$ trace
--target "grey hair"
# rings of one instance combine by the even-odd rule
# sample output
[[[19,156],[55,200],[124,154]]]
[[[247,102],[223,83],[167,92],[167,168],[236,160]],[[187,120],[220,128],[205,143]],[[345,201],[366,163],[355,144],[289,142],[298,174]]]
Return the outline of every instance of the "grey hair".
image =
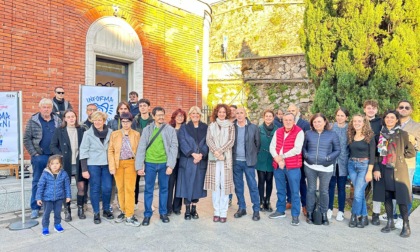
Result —
[[[45,105],[50,105],[52,108],[53,104],[52,100],[47,98],[43,98],[39,103],[39,107],[41,107]]]

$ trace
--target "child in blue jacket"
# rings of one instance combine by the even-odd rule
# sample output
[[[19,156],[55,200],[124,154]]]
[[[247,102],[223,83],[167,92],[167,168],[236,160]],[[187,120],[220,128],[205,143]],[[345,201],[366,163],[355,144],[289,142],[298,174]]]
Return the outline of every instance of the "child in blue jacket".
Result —
[[[64,230],[61,225],[61,210],[63,203],[63,201],[70,202],[71,196],[70,180],[66,172],[62,168],[62,155],[54,155],[49,158],[47,165],[42,174],[38,183],[38,187],[36,195],[36,201],[39,206],[44,206],[44,212],[42,220],[42,227],[43,225],[42,235],[45,236],[49,235],[49,223],[51,211],[54,211],[54,230],[61,234]]]

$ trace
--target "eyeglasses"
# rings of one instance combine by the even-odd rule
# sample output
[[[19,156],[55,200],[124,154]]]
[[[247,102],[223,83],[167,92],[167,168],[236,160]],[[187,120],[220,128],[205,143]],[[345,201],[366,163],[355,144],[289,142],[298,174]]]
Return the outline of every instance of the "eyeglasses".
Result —
[[[64,90],[63,92],[55,92],[58,94],[65,94]]]
[[[398,108],[401,110],[406,109],[404,110],[409,110],[412,108],[409,106],[399,106]]]

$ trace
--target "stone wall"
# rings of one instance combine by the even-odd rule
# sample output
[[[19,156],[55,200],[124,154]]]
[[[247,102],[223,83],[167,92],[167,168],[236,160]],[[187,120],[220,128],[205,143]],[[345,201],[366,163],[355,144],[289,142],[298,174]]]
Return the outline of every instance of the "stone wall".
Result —
[[[315,90],[314,86],[310,83],[307,77],[306,64],[305,59],[303,54],[291,54],[278,56],[253,58],[228,61],[210,62],[209,91],[209,105],[213,106],[218,103],[222,103],[234,104],[247,107],[248,109],[249,118],[254,122],[262,122],[262,112],[266,109],[281,109],[286,110],[290,103],[296,103],[301,109],[302,115],[307,119],[309,115],[309,107],[312,103],[314,96]]]

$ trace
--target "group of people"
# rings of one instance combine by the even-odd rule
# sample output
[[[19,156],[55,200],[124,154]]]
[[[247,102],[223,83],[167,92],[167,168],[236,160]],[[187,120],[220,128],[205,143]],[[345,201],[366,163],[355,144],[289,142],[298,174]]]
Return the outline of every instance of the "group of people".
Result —
[[[252,204],[252,220],[260,221],[260,211],[270,212],[269,218],[273,219],[286,217],[285,209],[291,209],[291,225],[298,226],[301,209],[309,224],[316,223],[316,213],[321,212],[321,224],[328,225],[331,218],[336,187],[338,194],[338,212],[335,219],[343,222],[346,191],[347,175],[351,180],[354,190],[354,195],[349,226],[362,228],[369,224],[365,194],[366,187],[373,180],[373,209],[372,224],[378,226],[381,202],[385,202],[387,225],[380,231],[389,232],[394,229],[395,204],[398,204],[402,220],[401,237],[409,237],[411,232],[408,219],[412,198],[411,187],[415,165],[415,147],[419,146],[420,125],[410,118],[412,107],[409,101],[401,101],[395,110],[388,110],[381,119],[377,116],[378,106],[377,101],[369,100],[364,103],[365,115],[357,114],[351,117],[345,108],[337,109],[334,123],[330,123],[322,113],[313,114],[309,122],[301,118],[299,108],[291,103],[286,112],[267,109],[263,113],[263,123],[257,126],[248,119],[246,110],[232,105],[219,104],[214,108],[209,126],[202,122],[202,111],[195,105],[187,111],[178,109],[172,113],[169,125],[165,121],[165,109],[158,106],[150,110],[150,101],[144,98],[139,100],[136,92],[131,92],[129,102],[119,102],[116,116],[107,123],[107,115],[97,109],[96,104],[89,104],[86,109],[88,120],[79,124],[76,114],[64,97],[64,89],[60,87],[55,89],[56,96],[52,99],[42,99],[39,104],[40,111],[32,116],[27,124],[23,142],[31,157],[33,176],[31,204],[31,218],[38,218],[41,205],[44,206],[43,235],[49,235],[49,214],[55,209],[54,227],[57,232],[63,232],[59,210],[64,205],[65,221],[71,221],[70,193],[70,177],[75,176],[77,187],[77,199],[78,217],[84,220],[88,184],[95,224],[101,223],[100,204],[102,200],[102,216],[130,226],[148,226],[153,213],[152,206],[156,175],[159,187],[159,213],[162,223],[168,223],[171,214],[180,215],[183,204],[185,207],[184,220],[199,219],[197,203],[211,191],[214,211],[213,222],[226,223],[230,196],[235,192],[238,200],[238,209],[233,217],[240,218],[247,214],[244,193],[244,173]],[[141,224],[134,214],[138,202],[139,182],[143,175],[145,180],[144,197],[144,218]],[[277,191],[276,210],[272,208],[270,201],[273,185],[273,177]],[[120,213],[114,218],[112,204],[116,194]]]

